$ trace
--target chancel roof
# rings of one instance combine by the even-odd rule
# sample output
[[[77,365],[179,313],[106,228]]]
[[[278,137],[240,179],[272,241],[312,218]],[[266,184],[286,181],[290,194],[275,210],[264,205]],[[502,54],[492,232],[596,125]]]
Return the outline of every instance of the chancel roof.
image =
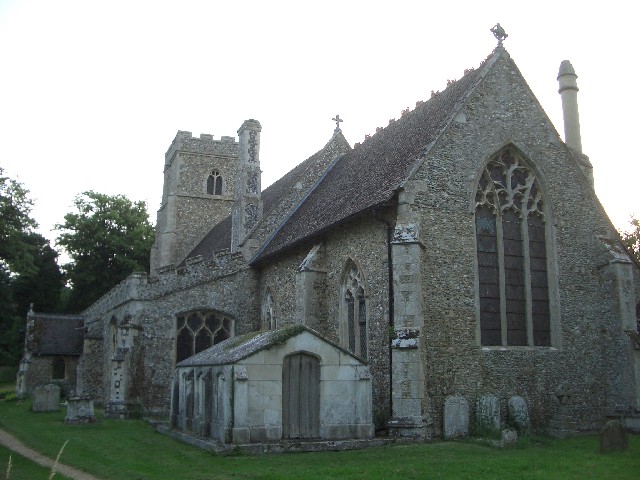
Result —
[[[435,93],[428,101],[417,104],[416,108],[390,124],[341,157],[327,173],[323,179],[272,238],[258,253],[252,262],[256,263],[305,239],[313,236],[362,212],[385,204],[392,200],[399,186],[407,179],[413,167],[428,150],[430,146],[449,123],[464,101],[503,50],[499,48],[480,68],[468,71],[460,80],[451,82],[443,92]]]
[[[288,215],[257,252],[250,263],[257,264],[285,250],[357,215],[392,202],[398,189],[453,118],[467,98],[505,49],[498,47],[479,68],[466,71],[461,79],[450,82],[444,91],[433,94],[429,100],[417,103],[415,109],[406,113],[367,139],[360,145],[337,157],[335,162],[331,163],[324,174],[308,193]],[[325,148],[303,162],[262,192],[265,215],[292,189],[305,170],[312,168],[317,159],[323,155],[331,142]],[[202,255],[205,259],[216,251],[229,248],[231,241],[231,218],[229,217],[214,227],[187,257]]]

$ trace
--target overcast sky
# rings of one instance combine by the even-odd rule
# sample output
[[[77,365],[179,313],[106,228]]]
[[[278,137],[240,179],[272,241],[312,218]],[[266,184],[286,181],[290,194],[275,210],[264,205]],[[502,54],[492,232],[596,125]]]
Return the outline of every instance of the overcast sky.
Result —
[[[319,149],[331,138],[336,113],[345,120],[341,128],[352,146],[419,100],[427,100],[432,90],[444,90],[448,79],[459,79],[465,69],[478,66],[497,44],[489,29],[499,21],[509,35],[505,45],[560,134],[564,136],[556,76],[561,60],[570,59],[578,75],[583,148],[593,164],[597,194],[617,228],[626,228],[630,214],[640,213],[638,155],[633,143],[639,134],[634,112],[640,111],[638,96],[637,15],[631,11],[632,2],[536,1],[332,1],[128,1],[0,0],[0,166],[29,189],[36,205],[32,213],[45,236],[54,239],[53,224],[62,222],[76,194],[90,190],[146,201],[154,223],[162,192],[164,154],[178,130],[233,137],[244,119],[255,118],[262,123],[260,158],[264,188]]]

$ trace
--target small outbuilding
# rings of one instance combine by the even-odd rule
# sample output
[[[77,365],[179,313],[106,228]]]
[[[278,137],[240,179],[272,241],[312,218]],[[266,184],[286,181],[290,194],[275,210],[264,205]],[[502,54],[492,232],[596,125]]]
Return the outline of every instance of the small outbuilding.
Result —
[[[172,391],[171,420],[172,427],[223,443],[247,444],[295,439],[340,440],[345,439],[365,439],[373,437],[371,378],[368,366],[366,362],[303,325],[293,325],[274,330],[257,332],[226,340],[177,364]]]

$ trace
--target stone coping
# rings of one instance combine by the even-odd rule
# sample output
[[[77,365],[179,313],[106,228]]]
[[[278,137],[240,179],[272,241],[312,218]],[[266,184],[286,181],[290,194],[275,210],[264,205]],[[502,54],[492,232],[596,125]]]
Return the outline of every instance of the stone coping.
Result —
[[[334,451],[351,450],[393,445],[404,445],[424,442],[406,438],[345,439],[341,440],[311,440],[307,441],[295,440],[265,443],[237,444],[222,444],[213,440],[190,435],[179,430],[172,429],[168,423],[155,420],[147,419],[156,431],[177,440],[197,447],[208,452],[219,453],[226,453],[238,450],[248,454],[267,454],[301,452]]]

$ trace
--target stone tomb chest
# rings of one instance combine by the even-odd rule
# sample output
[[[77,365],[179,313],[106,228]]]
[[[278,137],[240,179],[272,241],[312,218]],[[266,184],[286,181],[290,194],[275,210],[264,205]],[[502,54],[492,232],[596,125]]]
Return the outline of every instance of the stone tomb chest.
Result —
[[[258,332],[226,340],[177,364],[172,391],[171,422],[173,427],[203,437],[208,437],[222,443],[237,443],[269,442],[293,439],[317,439],[328,440],[373,438],[371,380],[367,364],[349,352],[330,342],[314,331],[301,325],[294,325],[275,330]]]

